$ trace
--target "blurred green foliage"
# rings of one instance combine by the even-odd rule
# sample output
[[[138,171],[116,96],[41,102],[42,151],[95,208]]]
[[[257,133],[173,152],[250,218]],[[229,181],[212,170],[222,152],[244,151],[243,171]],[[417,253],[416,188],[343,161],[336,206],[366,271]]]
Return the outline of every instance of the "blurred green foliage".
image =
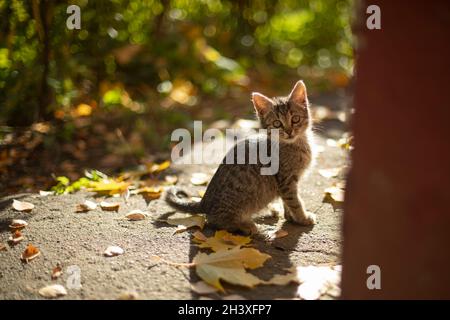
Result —
[[[322,77],[327,74],[335,75],[330,79],[340,86],[351,73],[353,65],[350,20],[353,0],[236,0],[80,0],[76,1],[12,0],[0,0],[0,122],[15,125],[29,124],[34,121],[58,117],[58,111],[67,112],[82,103],[102,108],[113,108],[118,105],[123,105],[136,112],[143,112],[157,101],[164,100],[187,105],[195,105],[201,95],[225,96],[231,88],[246,88],[253,79],[265,84],[288,77]],[[66,26],[67,6],[76,3],[81,9],[81,30],[69,30]]]

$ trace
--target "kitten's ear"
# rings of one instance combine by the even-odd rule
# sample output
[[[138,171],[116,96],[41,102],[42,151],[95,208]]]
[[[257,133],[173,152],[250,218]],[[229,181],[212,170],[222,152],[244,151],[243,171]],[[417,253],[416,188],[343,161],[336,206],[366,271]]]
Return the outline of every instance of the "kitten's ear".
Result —
[[[255,92],[253,93],[252,94],[252,100],[254,107],[258,114],[263,115],[269,111],[272,107],[274,103],[271,99],[259,93]]]
[[[289,101],[299,106],[307,106],[307,94],[306,87],[303,81],[299,80],[295,85],[289,96]]]

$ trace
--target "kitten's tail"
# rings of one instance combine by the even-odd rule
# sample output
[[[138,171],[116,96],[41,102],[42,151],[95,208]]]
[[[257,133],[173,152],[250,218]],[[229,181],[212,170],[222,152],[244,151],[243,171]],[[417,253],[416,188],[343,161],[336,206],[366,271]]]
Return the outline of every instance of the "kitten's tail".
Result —
[[[176,209],[184,212],[193,213],[202,213],[202,202],[196,202],[189,200],[189,196],[186,192],[181,189],[177,187],[173,187],[168,189],[166,194],[165,199],[170,206]]]

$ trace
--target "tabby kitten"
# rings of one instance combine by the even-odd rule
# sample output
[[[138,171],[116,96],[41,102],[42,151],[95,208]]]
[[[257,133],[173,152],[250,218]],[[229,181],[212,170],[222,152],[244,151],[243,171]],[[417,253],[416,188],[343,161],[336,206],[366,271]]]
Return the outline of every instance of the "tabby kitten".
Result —
[[[185,192],[176,187],[169,189],[166,195],[166,200],[172,207],[186,212],[207,214],[207,223],[219,229],[225,229],[232,232],[238,231],[248,234],[257,232],[257,228],[251,217],[278,197],[281,197],[284,205],[284,216],[288,220],[301,225],[311,225],[315,224],[316,219],[314,214],[306,211],[302,200],[298,194],[298,183],[301,176],[310,165],[313,159],[311,121],[306,89],[303,81],[298,81],[291,92],[287,97],[278,97],[271,99],[259,93],[252,93],[252,101],[262,127],[266,129],[279,129],[279,171],[274,175],[260,175],[261,164],[226,164],[224,160],[216,172],[208,186],[204,196],[200,202],[189,201]],[[248,137],[234,146],[235,152],[238,144],[243,143],[248,144]],[[267,135],[256,139],[269,139]]]

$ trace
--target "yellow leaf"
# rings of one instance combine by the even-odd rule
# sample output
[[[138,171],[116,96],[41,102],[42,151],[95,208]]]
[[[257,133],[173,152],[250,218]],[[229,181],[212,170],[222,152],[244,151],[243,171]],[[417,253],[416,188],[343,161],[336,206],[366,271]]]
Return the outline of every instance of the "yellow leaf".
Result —
[[[184,231],[192,227],[198,227],[203,230],[205,223],[205,217],[200,215],[189,215],[179,218],[169,218],[167,219],[167,223],[178,226],[178,230],[176,233]]]
[[[168,161],[165,161],[160,164],[152,164],[148,165],[148,169],[150,173],[157,173],[162,171],[166,169],[170,166],[171,162],[167,160]]]
[[[117,194],[121,194],[125,192],[130,184],[126,182],[121,181],[117,181],[110,179],[104,179],[104,180],[96,182],[97,181],[90,182],[89,187],[89,191],[92,191],[101,193],[105,193],[110,195]]]
[[[218,291],[218,289],[209,285],[203,281],[198,281],[198,282],[191,284],[191,290],[200,295],[210,294]]]
[[[150,199],[152,200],[160,198],[161,194],[163,190],[161,187],[145,187],[133,191],[132,193],[135,194],[144,194],[145,197]]]
[[[224,230],[219,230],[221,231],[216,231],[214,237],[210,237],[205,240],[199,237],[194,236],[194,241],[199,243],[199,248],[209,248],[216,252],[218,251],[227,250],[231,249],[237,246],[244,246],[250,243],[251,241],[250,237],[248,236],[233,235]]]
[[[79,104],[74,111],[73,115],[76,117],[88,116],[91,115],[92,111],[92,107],[90,105],[86,104]]]
[[[224,292],[224,289],[221,284],[220,280],[233,284],[248,287],[253,287],[264,282],[246,271],[245,268],[254,269],[261,267],[270,256],[252,248],[245,248],[235,247],[235,248],[212,253],[211,254],[199,253],[194,257],[193,262],[196,267],[196,271],[199,277],[203,279],[207,283]]]

